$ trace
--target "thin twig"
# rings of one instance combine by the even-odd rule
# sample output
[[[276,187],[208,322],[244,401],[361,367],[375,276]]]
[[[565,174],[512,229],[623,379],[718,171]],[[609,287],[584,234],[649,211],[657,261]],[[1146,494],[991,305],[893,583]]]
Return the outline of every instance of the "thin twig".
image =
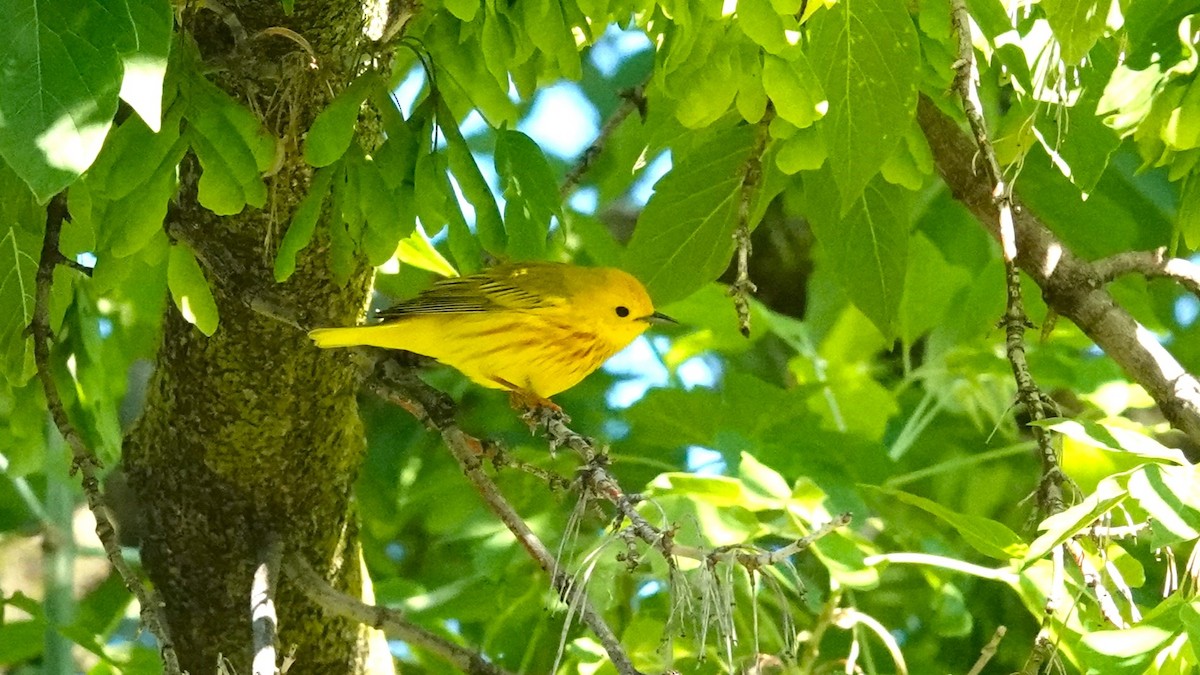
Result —
[[[1006,270],[1007,303],[1003,323],[1006,333],[1006,351],[1017,387],[1018,398],[1034,423],[1045,420],[1047,404],[1027,364],[1024,335],[1029,323],[1023,305],[1019,270],[1016,262],[1017,248],[1013,219],[1013,203],[1011,186],[1007,184],[990,141],[975,85],[974,49],[971,37],[970,19],[964,0],[952,0],[952,16],[957,36],[958,58],[954,83],[983,161],[985,178],[992,186],[992,194],[998,210],[999,234]],[[1065,510],[1062,484],[1067,480],[1061,469],[1050,431],[1037,424],[1031,424],[1030,429],[1038,445],[1042,466],[1042,477],[1037,493],[1039,511],[1044,517]]]
[[[560,187],[560,197],[565,199],[577,188],[585,174],[591,169],[595,161],[601,154],[610,137],[632,112],[637,110],[644,120],[647,102],[645,95],[645,84],[620,91],[621,103],[605,121],[601,128],[597,137],[582,154],[565,176]]]
[[[1081,531],[1078,536],[1085,536],[1100,539],[1120,539],[1137,537],[1149,531],[1151,527],[1151,522],[1147,520],[1137,524],[1121,526],[1112,526],[1094,525]]]
[[[980,675],[987,664],[994,656],[998,648],[999,644],[1007,632],[1006,626],[1000,625],[996,629],[991,639],[983,648],[978,659],[970,670],[966,675]]]
[[[839,588],[832,591],[823,606],[820,614],[815,618],[813,626],[807,637],[805,650],[800,660],[799,671],[803,673],[811,673],[820,655],[820,648],[824,635],[834,623],[834,619],[840,606],[843,591]]]
[[[579,590],[573,588],[570,577],[561,571],[561,566],[537,536],[500,493],[498,488],[482,469],[483,444],[477,439],[464,432],[454,424],[437,420],[422,409],[417,418],[428,420],[428,424],[438,424],[443,441],[489,509],[510,531],[530,556],[551,578],[551,584],[563,602],[576,606],[581,620],[597,637],[609,656],[618,673],[622,675],[635,675],[640,672],[635,668],[615,634],[586,597],[579,597]],[[408,393],[383,385],[372,386],[374,391],[390,401],[408,410],[425,407]]]
[[[1186,259],[1167,257],[1165,246],[1149,251],[1127,251],[1093,262],[1092,267],[1101,283],[1108,283],[1125,274],[1139,274],[1149,278],[1166,278],[1176,282],[1195,295],[1200,297],[1200,266]]]
[[[1052,640],[1048,634],[1039,633],[1035,640],[1035,644],[1022,668],[1019,672],[1019,675],[1037,675],[1041,672],[1042,667],[1054,652],[1055,648]]]
[[[280,671],[277,658],[278,626],[278,618],[275,607],[275,596],[282,555],[282,545],[277,533],[269,532],[259,550],[250,591],[250,606],[252,622],[252,671],[254,675],[277,675]]]
[[[479,653],[460,646],[409,621],[401,612],[376,605],[367,604],[336,589],[306,563],[296,556],[289,556],[283,563],[285,571],[305,595],[331,613],[346,617],[385,632],[408,643],[421,647],[443,658],[463,672],[481,675],[509,675],[509,672],[487,661]]]
[[[675,543],[673,530],[664,530],[655,526],[637,511],[637,504],[641,502],[641,496],[626,493],[608,470],[608,455],[596,450],[594,440],[570,429],[562,411],[542,407],[536,413],[535,424],[544,430],[544,435],[552,451],[560,447],[567,447],[575,451],[586,464],[577,474],[585,493],[600,496],[614,505],[622,516],[630,522],[628,529],[649,545],[657,550],[668,560],[678,557],[714,563],[728,559],[735,560],[751,570],[776,564],[810,546],[812,542],[849,523],[851,514],[842,514],[793,543],[776,551],[765,551],[752,546],[740,545],[709,550]]]
[[[102,465],[92,450],[88,447],[70,421],[50,369],[50,346],[49,301],[55,267],[64,259],[59,249],[60,230],[67,213],[65,194],[60,193],[51,200],[47,207],[47,218],[42,251],[37,271],[34,308],[30,329],[33,335],[35,360],[39,379],[42,383],[48,408],[59,432],[69,445],[72,453],[72,475],[78,470],[87,503],[96,521],[96,532],[107,557],[127,588],[137,599],[141,608],[141,620],[158,642],[165,672],[169,675],[178,675],[181,670],[157,593],[143,584],[123,557],[100,485],[97,472]]]
[[[93,276],[94,269],[83,264],[75,260],[68,257],[57,251],[56,264],[68,267],[89,277]]]
[[[1079,542],[1073,539],[1068,539],[1065,543],[1065,548],[1075,566],[1079,569],[1086,587],[1094,594],[1101,614],[1104,619],[1117,628],[1123,629],[1128,627],[1115,603],[1111,594],[1103,583],[1100,574],[1086,554]]]
[[[774,110],[769,104],[762,120],[756,125],[754,146],[743,167],[743,176],[740,195],[737,227],[733,235],[736,243],[736,255],[737,271],[735,280],[729,290],[729,295],[733,297],[739,325],[739,330],[745,338],[750,336],[750,318],[749,297],[758,290],[750,279],[748,265],[752,249],[750,232],[752,225],[750,221],[753,203],[759,194],[762,180],[762,157],[770,137],[768,132],[770,123],[774,116]]]

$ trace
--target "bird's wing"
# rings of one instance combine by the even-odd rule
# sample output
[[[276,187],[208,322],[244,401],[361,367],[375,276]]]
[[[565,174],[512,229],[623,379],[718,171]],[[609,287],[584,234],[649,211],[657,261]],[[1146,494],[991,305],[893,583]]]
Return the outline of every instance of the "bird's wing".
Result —
[[[387,321],[416,315],[446,313],[476,313],[503,310],[531,310],[562,305],[566,300],[561,294],[543,291],[542,277],[547,273],[541,266],[501,265],[474,275],[440,281],[414,298],[378,312],[377,317]]]

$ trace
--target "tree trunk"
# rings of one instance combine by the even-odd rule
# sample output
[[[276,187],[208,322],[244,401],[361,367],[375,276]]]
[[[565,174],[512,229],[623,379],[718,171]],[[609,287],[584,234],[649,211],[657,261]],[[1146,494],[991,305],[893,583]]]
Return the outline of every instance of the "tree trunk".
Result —
[[[363,0],[297,1],[295,15],[286,17],[278,0],[225,5],[238,20],[204,9],[185,15],[184,23],[223,88],[264,115],[266,125],[285,143],[283,165],[269,181],[268,206],[221,219],[197,204],[195,162],[185,161],[181,175],[180,207],[171,217],[196,234],[195,249],[203,263],[209,250],[236,262],[240,276],[223,277],[230,270],[205,269],[220,312],[220,327],[207,339],[170,305],[143,414],[124,441],[123,462],[142,511],[142,556],[149,576],[162,593],[168,624],[183,667],[194,674],[215,673],[220,658],[229,659],[235,673],[250,673],[251,648],[250,589],[253,568],[269,535],[279,536],[285,554],[298,553],[338,588],[358,597],[363,591],[357,524],[350,495],[364,445],[355,399],[356,380],[346,358],[316,350],[302,331],[251,311],[245,300],[254,288],[269,286],[275,248],[312,176],[298,154],[299,136],[334,93],[349,83],[368,48]],[[293,673],[352,673],[367,671],[367,633],[363,626],[326,614],[283,578],[276,597],[281,655],[295,648]],[[324,251],[329,238],[318,235],[291,281],[275,289],[289,303],[306,310],[302,322],[352,324],[361,312],[371,283],[371,269],[362,261],[346,285],[331,281]],[[315,53],[313,61],[299,43],[270,27],[287,27],[308,41]]]

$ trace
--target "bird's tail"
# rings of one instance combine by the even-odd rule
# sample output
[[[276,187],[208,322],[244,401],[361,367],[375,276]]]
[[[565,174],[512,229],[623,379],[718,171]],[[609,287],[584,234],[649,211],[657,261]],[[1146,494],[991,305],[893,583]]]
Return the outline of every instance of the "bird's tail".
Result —
[[[308,334],[319,348],[330,348],[356,346],[370,343],[370,333],[374,327],[359,326],[355,327],[321,328],[312,330]]]

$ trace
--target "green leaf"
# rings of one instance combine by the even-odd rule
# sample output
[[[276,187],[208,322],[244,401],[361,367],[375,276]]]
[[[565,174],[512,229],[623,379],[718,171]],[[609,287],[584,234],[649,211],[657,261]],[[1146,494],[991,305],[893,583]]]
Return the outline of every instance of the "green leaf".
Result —
[[[415,213],[412,208],[412,191],[411,186],[397,194],[387,184],[377,163],[367,159],[360,162],[358,166],[360,208],[365,217],[366,226],[362,233],[362,246],[371,265],[381,265],[393,256],[401,239],[410,234],[415,226]]]
[[[223,147],[213,144],[208,138],[189,130],[186,136],[203,170],[198,182],[197,199],[200,204],[219,216],[233,215],[241,212],[253,197],[261,197],[260,205],[266,201],[265,184],[261,184],[261,195],[247,195],[235,173],[234,166],[228,162],[237,160],[225,154],[237,148],[236,143]]]
[[[1190,609],[1181,593],[1175,593],[1152,609],[1135,625],[1127,628],[1090,631],[1082,636],[1079,656],[1088,667],[1087,673],[1102,673],[1106,675],[1137,675],[1150,672],[1162,673],[1183,672],[1167,669],[1147,668],[1156,655],[1183,632],[1182,628],[1184,610]]]
[[[31,340],[25,335],[33,316],[36,276],[41,253],[45,217],[44,210],[37,205],[35,196],[16,173],[0,164],[0,370],[11,386],[19,387],[35,373]]]
[[[524,24],[528,37],[540,51],[544,53],[550,62],[557,64],[558,74],[567,79],[578,79],[582,73],[574,38],[564,16],[561,0],[529,0],[518,5],[523,11]]]
[[[1200,174],[1193,174],[1186,179],[1181,190],[1179,212],[1176,222],[1178,230],[1188,248],[1195,250],[1200,248]]]
[[[449,111],[442,106],[439,110],[439,115],[452,122],[439,125],[445,135],[447,144],[446,155],[449,166],[454,175],[465,198],[475,208],[475,225],[478,238],[484,249],[493,254],[499,256],[505,252],[507,241],[502,217],[493,195],[457,125],[451,120]]]
[[[485,64],[481,45],[475,36],[463,35],[463,24],[447,13],[440,13],[422,38],[435,64],[439,66],[438,80],[439,92],[450,109],[464,116],[471,107],[477,107],[486,120],[495,127],[505,123],[515,124],[519,117],[516,104],[508,97],[508,85],[501,86]],[[518,3],[515,7],[524,8],[526,3]]]
[[[454,16],[464,22],[471,22],[475,17],[481,4],[479,0],[445,0],[444,5]]]
[[[752,148],[754,130],[749,127],[738,127],[720,134],[684,158],[655,185],[655,191],[640,215],[625,256],[625,267],[644,282],[657,303],[665,304],[682,298],[718,277],[728,264],[734,246],[732,236],[735,229],[745,163]]]
[[[333,217],[326,222],[329,226],[329,270],[338,286],[344,286],[354,272],[356,262],[354,254],[358,249],[358,236],[362,226],[361,215],[359,209],[356,164],[347,161],[338,163],[334,179],[334,214],[342,214],[341,218]]]
[[[772,6],[769,0],[737,0],[737,13],[738,25],[747,36],[770,54],[779,54],[790,46],[784,35],[784,26],[782,18]]]
[[[864,489],[887,496],[920,509],[940,519],[950,525],[963,537],[964,541],[978,552],[991,558],[1005,561],[1022,556],[1026,548],[1024,540],[1002,523],[975,515],[955,512],[931,500],[899,490],[872,486],[862,486]]]
[[[748,123],[758,123],[765,113],[768,98],[762,82],[762,58],[757,48],[747,43],[742,45],[738,53],[739,64],[736,69],[738,79],[737,84],[738,88],[736,102],[737,110]]]
[[[425,226],[435,232],[448,222],[447,208],[451,206],[448,202],[453,196],[447,191],[450,187],[436,153],[427,152],[418,157],[414,170],[415,198],[418,217]]]
[[[162,163],[159,171],[135,193],[130,194],[108,206],[105,221],[111,226],[102,231],[102,246],[118,257],[128,256],[142,249],[156,234],[161,232],[170,201],[176,191],[176,174],[174,168],[187,148],[180,142],[176,147],[176,152]],[[113,230],[112,225],[118,225],[119,229]]]
[[[1128,497],[1128,493],[1122,483],[1129,473],[1112,476],[1101,481],[1096,490],[1082,501],[1064,511],[1046,518],[1037,528],[1044,531],[1031,545],[1025,556],[1022,567],[1026,568],[1043,557],[1050,551],[1092,523],[1101,515],[1118,505]]]
[[[1130,45],[1128,56],[1130,68],[1141,70],[1156,62],[1162,69],[1168,69],[1190,52],[1179,38],[1180,23],[1186,16],[1200,12],[1200,0],[1173,0],[1147,1],[1130,2],[1128,7],[1123,7],[1126,31]]]
[[[371,71],[358,77],[331,101],[327,107],[318,114],[305,136],[304,157],[309,164],[316,167],[325,167],[340,159],[350,146],[362,105],[375,88],[381,85],[378,75]]]
[[[857,0],[837,3],[812,19],[811,38],[807,52],[828,100],[829,111],[822,125],[830,158],[830,163],[840,196],[842,214],[849,210],[909,127],[915,114],[920,62],[917,35],[903,0]]]
[[[820,168],[827,159],[827,153],[823,137],[816,128],[811,126],[807,128],[798,130],[788,138],[781,141],[775,160],[777,168],[784,173],[790,175],[803,171],[813,171]]]
[[[6,5],[5,19],[0,23],[0,44],[4,45],[4,67],[0,74],[0,155],[30,186],[41,202],[49,199],[89,167],[100,150],[117,108],[122,71],[119,56],[112,43],[104,43],[102,35],[118,29],[115,16],[96,0],[14,0]]]
[[[429,240],[422,228],[417,227],[411,235],[400,241],[396,251],[397,258],[403,263],[447,277],[458,276],[458,272],[437,250]]]
[[[1012,29],[1012,20],[1009,16],[1002,0],[967,0],[966,4],[969,9],[971,17],[977,22],[984,35],[993,40],[998,36]]]
[[[494,7],[488,6],[483,20],[480,39],[481,52],[488,71],[492,74],[497,84],[502,87],[508,87],[511,66],[516,58],[516,46],[512,33],[514,29],[506,14],[495,11]]]
[[[1060,418],[1048,418],[1038,421],[1031,421],[1030,425],[1048,428],[1068,438],[1104,449],[1126,453],[1140,461],[1148,460],[1186,465],[1190,463],[1181,450],[1165,446],[1150,436],[1128,429],[1113,425],[1108,425],[1084,419],[1076,420]]]
[[[949,264],[935,245],[922,234],[917,234],[911,239],[899,317],[898,334],[905,343],[911,345],[923,334],[940,323],[961,291],[971,284],[973,277],[965,269]]]
[[[1129,495],[1152,517],[1154,527],[1151,544],[1157,548],[1200,538],[1200,470],[1195,466],[1167,466],[1155,464],[1149,464],[1130,474],[1128,484]]]
[[[0,625],[0,665],[12,665],[24,663],[39,656],[43,651],[45,643],[44,636],[47,626],[44,617],[39,619],[14,621]]]
[[[183,317],[198,328],[207,336],[211,336],[216,330],[218,323],[218,311],[209,284],[192,251],[186,244],[178,243],[171,247],[168,266],[168,285],[172,298]]]
[[[763,85],[779,116],[800,129],[807,127],[823,117],[828,110],[829,102],[825,97],[822,87],[803,52],[790,49],[785,58],[769,54],[764,57],[763,70]]]
[[[495,168],[500,178],[502,193],[506,201],[505,222],[509,238],[507,253],[512,260],[543,259],[552,216],[558,218],[561,224],[563,218],[558,187],[548,161],[540,148],[531,138],[519,131],[504,130],[497,133],[495,152]]]
[[[830,170],[823,170],[804,177],[807,211],[813,230],[825,253],[822,260],[834,274],[855,306],[863,312],[889,341],[896,335],[906,273],[910,222],[906,201],[906,192],[882,180],[874,180],[844,214],[840,215]]]
[[[431,228],[449,224],[449,248],[460,271],[467,275],[481,268],[483,251],[478,238],[471,231],[459,206],[447,176],[444,160],[441,154],[426,154],[418,158],[415,171],[415,194],[417,211],[422,223]]]
[[[1193,601],[1180,607],[1180,612],[1179,617],[1188,635],[1189,640],[1193,646],[1200,645],[1200,600],[1193,600]]]
[[[678,70],[671,78],[671,84],[679,90],[679,100],[675,110],[676,118],[687,128],[700,129],[713,124],[728,111],[737,93],[739,80],[738,73],[733,69],[740,63],[731,40],[723,39],[714,46],[700,66]]]
[[[1109,162],[1110,157],[1120,145],[1121,137],[1112,127],[1108,118],[1110,111],[1101,107],[1101,98],[1118,62],[1116,46],[1105,41],[1090,52],[1088,59],[1089,67],[1080,70],[1079,77],[1080,94],[1071,106],[1052,106],[1050,111],[1035,115],[1039,139],[1046,151],[1057,155],[1055,164],[1083,193],[1091,193],[1099,182]],[[1200,109],[1191,121],[1196,131],[1200,133]]]
[[[3,317],[0,321],[0,353],[5,376],[12,386],[23,384],[34,372],[32,341],[24,334],[33,317],[35,279],[41,247],[40,238],[34,233],[15,223],[6,223],[0,231],[0,260],[4,261],[5,271],[0,276],[0,307],[4,308]]]
[[[297,254],[311,241],[334,175],[339,167],[333,166],[316,170],[310,185],[309,192],[297,206],[290,225],[279,247],[274,266],[274,277],[277,282],[284,282],[295,272]]]
[[[137,252],[161,232],[168,205],[176,190],[176,167],[188,148],[188,140],[179,135],[179,113],[177,105],[165,116],[163,130],[153,133],[140,118],[131,117],[111,134],[96,162],[71,188],[68,194],[71,216],[95,233],[95,251],[100,258],[109,255],[124,257]]]
[[[198,202],[218,215],[232,215],[240,212],[247,204],[258,208],[265,204],[267,193],[261,174],[270,168],[275,159],[276,141],[262,126],[258,118],[248,109],[197,73],[193,73],[180,84],[188,107],[184,114],[188,124],[187,135],[204,171],[198,184]]]
[[[138,190],[158,173],[174,166],[164,167],[163,163],[168,157],[175,156],[178,163],[180,149],[176,147],[180,139],[179,124],[182,114],[182,106],[175,106],[168,114],[163,128],[157,133],[138,117],[131,117],[110,133],[100,154],[81,180],[88,183],[90,189],[94,194],[107,200],[118,200]]]
[[[1061,58],[1067,65],[1076,65],[1081,62],[1105,31],[1110,2],[1097,0],[1041,0],[1040,5],[1046,15],[1051,28],[1059,42],[1061,49]]]
[[[159,131],[162,113],[164,84],[174,23],[174,14],[169,0],[118,0],[111,5],[111,18],[122,25],[114,44],[121,55],[123,73],[119,95],[153,131]]]
[[[881,167],[881,174],[886,181],[917,192],[934,171],[932,153],[923,134],[917,126],[913,125],[905,134],[903,142],[899,144]]]

